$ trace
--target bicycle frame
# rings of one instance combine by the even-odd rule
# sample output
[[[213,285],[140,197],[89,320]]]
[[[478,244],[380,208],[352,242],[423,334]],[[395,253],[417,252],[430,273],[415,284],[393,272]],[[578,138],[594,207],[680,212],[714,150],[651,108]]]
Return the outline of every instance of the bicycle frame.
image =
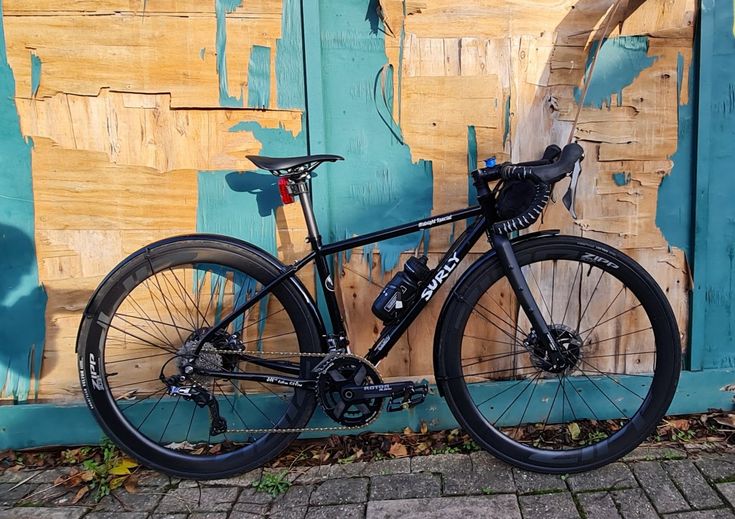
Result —
[[[365,356],[366,360],[377,365],[390,351],[397,341],[435,295],[444,282],[477,242],[483,233],[487,233],[488,237],[499,257],[514,290],[531,323],[539,336],[549,341],[553,352],[556,344],[520,270],[509,240],[506,236],[488,232],[492,224],[498,220],[494,197],[485,183],[475,182],[478,192],[479,205],[453,212],[443,214],[329,244],[323,246],[314,215],[307,183],[303,180],[297,189],[307,225],[308,239],[312,249],[308,255],[288,267],[250,299],[225,316],[219,324],[208,331],[200,341],[198,349],[212,338],[216,330],[227,326],[258,302],[276,286],[295,275],[314,260],[332,326],[333,333],[325,338],[325,351],[347,345],[348,341],[343,318],[337,301],[328,261],[329,256],[365,245],[431,228],[477,217],[454,242],[431,273],[431,279],[411,306],[406,309],[399,320],[384,326],[378,338]],[[203,375],[265,382],[278,385],[302,387],[309,385],[308,381],[289,377],[215,371],[199,369]],[[299,375],[299,369],[297,365],[250,356],[244,356],[249,362],[292,375]]]

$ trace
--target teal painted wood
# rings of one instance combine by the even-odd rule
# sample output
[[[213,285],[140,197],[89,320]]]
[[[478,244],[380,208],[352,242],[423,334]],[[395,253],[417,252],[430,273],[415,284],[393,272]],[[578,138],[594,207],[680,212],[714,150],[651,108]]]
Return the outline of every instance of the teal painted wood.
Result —
[[[367,3],[363,0],[323,0],[317,4],[319,11],[321,76],[325,118],[324,125],[325,151],[342,155],[347,161],[321,166],[313,183],[314,199],[327,204],[317,208],[324,240],[332,241],[427,217],[431,214],[433,202],[433,184],[431,163],[423,160],[412,162],[410,150],[403,142],[393,119],[391,103],[383,99],[384,90],[387,98],[392,96],[392,72],[385,67],[387,59],[383,24],[377,13],[377,2]],[[417,248],[423,237],[421,232],[379,243],[381,270],[388,271],[396,267],[401,252]],[[308,89],[312,89],[314,77],[311,68],[313,50],[307,40]],[[372,261],[373,246],[369,245],[362,249],[368,261]],[[317,2],[305,2],[305,21],[312,8]],[[318,128],[310,123],[313,144]]]
[[[31,404],[12,406],[0,406],[0,449],[20,449],[44,446],[93,444],[101,442],[102,434],[85,405],[81,404],[62,406],[51,404]],[[699,412],[706,408],[733,410],[733,393],[722,389],[735,380],[735,368],[694,372],[683,371],[676,396],[669,410],[670,415]],[[402,431],[407,426],[417,431],[424,421],[431,430],[455,428],[457,424],[444,401],[434,389],[423,404],[413,409],[394,413],[384,412],[368,429],[374,432]],[[523,386],[511,387],[514,382],[478,384],[474,391],[480,399],[499,394],[496,409],[504,409],[521,390]],[[533,393],[534,405],[529,406],[527,420],[541,421],[548,413],[556,386],[553,380]],[[593,398],[594,391],[584,379],[575,379],[572,384],[576,391],[586,392],[598,417],[612,416],[612,405],[601,397]],[[171,402],[158,404],[146,422],[160,432],[171,414]],[[619,388],[616,393],[608,395],[620,406],[629,405],[637,398]],[[318,410],[310,423],[310,427],[329,427],[335,425]],[[238,410],[244,416],[259,416],[248,406],[253,405],[246,399],[237,399]],[[188,425],[192,408],[181,408],[189,411],[175,418],[169,428],[174,431],[176,421]],[[522,411],[521,405],[517,404],[518,409],[503,417],[502,421],[512,423]],[[262,408],[263,401],[275,399],[272,395],[250,396]],[[305,434],[301,437],[324,437],[334,433],[334,430]],[[606,391],[619,387],[612,382],[596,379],[597,385],[604,384]],[[144,414],[152,410],[142,403],[138,412]],[[557,400],[552,417],[560,415],[560,408]],[[627,384],[632,377],[620,377],[620,381]],[[223,402],[222,409],[226,413],[230,406]],[[203,437],[207,436],[203,430],[197,432]],[[365,429],[351,431],[355,435]],[[275,402],[272,408],[281,408]],[[203,408],[200,413],[207,414]],[[258,426],[254,421],[252,427]]]
[[[231,95],[229,91],[226,54],[227,37],[226,24],[226,16],[242,5],[242,0],[215,0],[216,28],[216,68],[219,80],[219,100],[221,106],[235,108],[243,106],[243,96],[242,87],[239,97]]]
[[[317,154],[331,152],[325,149],[325,118],[326,114],[325,109],[322,72],[321,25],[320,19],[319,0],[303,0],[301,4],[302,8],[302,31],[304,61],[305,65],[304,76],[306,84],[306,99],[308,146],[309,153]],[[319,201],[325,202],[328,197],[328,190],[323,190],[316,194]],[[314,204],[317,208],[322,204]],[[306,26],[310,30],[303,30]]]
[[[735,308],[732,303],[735,292],[735,205],[732,200],[735,189],[735,176],[731,174],[735,158],[735,102],[732,95],[735,90],[735,38],[733,34],[733,4],[731,0],[703,0],[701,8],[697,166],[695,210],[694,287],[692,302],[692,370],[735,366]]]
[[[0,395],[19,401],[34,397],[37,392],[44,347],[46,294],[39,284],[39,280],[34,238],[34,205],[31,163],[32,140],[23,138],[15,102],[16,89],[14,76],[7,59],[2,16],[2,2],[0,2],[0,247],[4,253],[0,257],[0,354]],[[40,84],[40,58],[34,66],[34,84]],[[31,380],[35,380],[35,387],[31,387]]]
[[[248,69],[248,107],[252,108],[267,109],[270,104],[271,51],[270,47],[255,45],[251,48],[251,52]]]

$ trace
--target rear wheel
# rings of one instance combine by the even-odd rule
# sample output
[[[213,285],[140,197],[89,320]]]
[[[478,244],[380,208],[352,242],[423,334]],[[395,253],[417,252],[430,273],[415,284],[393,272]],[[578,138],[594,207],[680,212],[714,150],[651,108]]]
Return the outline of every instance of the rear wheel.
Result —
[[[284,282],[242,316],[221,331],[195,355],[198,339],[235,307],[248,300],[279,273],[277,266],[262,252],[222,240],[186,237],[153,245],[127,259],[108,276],[93,297],[79,329],[78,348],[81,381],[89,407],[106,433],[125,451],[147,465],[175,476],[200,479],[224,477],[256,468],[279,454],[299,433],[275,431],[305,427],[317,403],[312,391],[264,383],[207,377],[187,369],[187,365],[219,371],[284,375],[282,370],[275,371],[247,359],[277,359],[297,376],[306,377],[316,357],[299,357],[298,353],[320,353],[320,333],[296,283]],[[226,422],[224,433],[212,430],[211,398],[216,401],[220,417]],[[172,395],[170,380],[174,380],[185,391]]]
[[[627,256],[600,243],[582,238],[560,236],[529,241],[513,247],[533,296],[563,351],[564,366],[554,366],[519,305],[497,259],[486,260],[459,284],[447,306],[439,341],[437,380],[456,418],[480,445],[502,459],[524,469],[552,473],[587,471],[610,462],[632,450],[651,433],[666,411],[675,393],[680,367],[680,339],[674,315],[662,291],[642,267]]]

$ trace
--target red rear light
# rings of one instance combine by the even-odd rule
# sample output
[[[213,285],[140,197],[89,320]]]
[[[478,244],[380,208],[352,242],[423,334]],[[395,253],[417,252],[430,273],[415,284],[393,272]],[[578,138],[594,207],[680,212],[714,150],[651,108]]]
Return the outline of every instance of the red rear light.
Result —
[[[290,204],[294,202],[294,200],[288,189],[288,179],[284,177],[278,179],[278,186],[280,194],[281,199],[284,204]]]

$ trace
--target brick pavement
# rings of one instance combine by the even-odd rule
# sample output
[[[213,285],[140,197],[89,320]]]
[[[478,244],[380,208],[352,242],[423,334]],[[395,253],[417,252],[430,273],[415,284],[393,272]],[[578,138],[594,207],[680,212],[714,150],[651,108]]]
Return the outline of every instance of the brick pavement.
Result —
[[[706,519],[735,518],[735,454],[727,452],[687,454],[683,451],[661,448],[640,448],[623,460],[589,473],[564,476],[542,475],[515,469],[484,453],[439,455],[363,463],[292,469],[287,476],[290,486],[278,498],[256,490],[252,485],[261,479],[263,472],[258,470],[235,478],[204,482],[180,481],[152,472],[145,473],[135,494],[120,489],[97,503],[87,500],[77,505],[70,505],[74,492],[52,485],[63,469],[6,473],[0,476],[0,519],[252,519],[264,517],[292,519],[358,519],[476,517],[504,519],[643,518]]]

